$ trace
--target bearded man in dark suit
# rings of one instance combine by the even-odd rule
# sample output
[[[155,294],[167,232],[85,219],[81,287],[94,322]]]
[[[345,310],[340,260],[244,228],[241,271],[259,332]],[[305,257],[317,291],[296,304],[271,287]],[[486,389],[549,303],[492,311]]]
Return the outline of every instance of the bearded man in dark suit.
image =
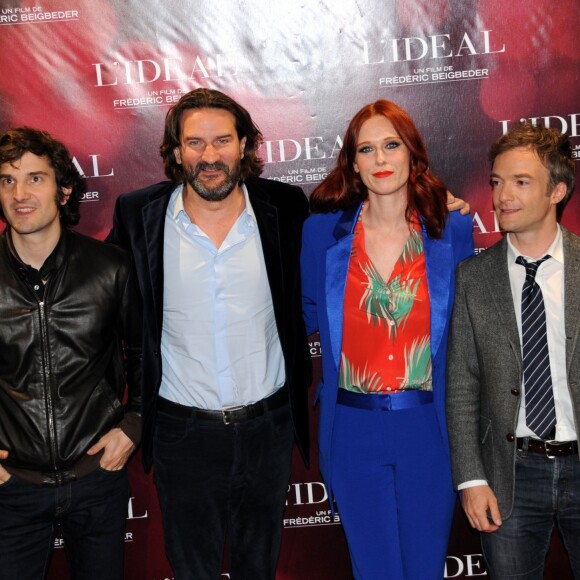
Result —
[[[119,197],[116,204],[113,228],[107,239],[133,252],[144,306],[143,455],[146,469],[153,464],[162,509],[167,552],[177,578],[216,579],[220,574],[226,531],[229,538],[230,570],[233,578],[273,579],[279,550],[283,513],[290,473],[292,444],[295,439],[304,459],[308,463],[307,389],[311,379],[310,357],[301,313],[299,263],[302,224],[308,213],[307,199],[299,188],[259,178],[263,164],[256,152],[263,138],[246,110],[231,98],[215,90],[197,89],[187,94],[168,112],[161,152],[169,180]]]

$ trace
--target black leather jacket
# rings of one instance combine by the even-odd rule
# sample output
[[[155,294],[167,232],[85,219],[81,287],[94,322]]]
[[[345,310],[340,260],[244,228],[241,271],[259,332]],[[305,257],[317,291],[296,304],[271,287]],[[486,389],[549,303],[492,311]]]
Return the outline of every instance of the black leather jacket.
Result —
[[[0,449],[9,450],[9,457],[1,463],[9,470],[31,470],[48,475],[73,470],[90,446],[113,427],[119,426],[136,442],[135,415],[140,415],[141,345],[141,315],[140,298],[134,280],[130,256],[120,249],[65,229],[51,258],[51,269],[42,295],[35,290],[27,275],[27,268],[10,250],[10,237],[8,228],[0,238]],[[126,382],[129,388],[128,400],[124,410],[122,403]]]

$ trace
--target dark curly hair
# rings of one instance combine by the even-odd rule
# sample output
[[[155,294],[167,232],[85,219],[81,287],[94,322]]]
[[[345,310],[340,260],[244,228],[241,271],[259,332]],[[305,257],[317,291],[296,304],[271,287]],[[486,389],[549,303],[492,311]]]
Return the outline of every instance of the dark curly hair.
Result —
[[[79,173],[72,161],[71,155],[65,146],[46,132],[28,127],[19,127],[9,129],[0,135],[0,166],[7,163],[12,164],[19,160],[25,153],[29,152],[40,157],[46,157],[54,170],[57,188],[57,200],[60,213],[60,220],[63,226],[72,226],[78,224],[80,217],[80,201],[86,190],[86,181]],[[65,204],[60,203],[66,198],[65,187],[72,190]],[[0,206],[0,218],[6,219]]]
[[[535,126],[528,121],[522,121],[512,127],[490,147],[489,158],[493,167],[496,158],[501,154],[516,148],[529,148],[536,153],[549,173],[549,181],[548,185],[551,191],[559,183],[563,182],[566,186],[566,196],[556,205],[559,216],[574,189],[576,168],[572,155],[570,142],[568,136],[553,128],[548,128],[540,124]]]
[[[416,215],[420,217],[430,238],[440,238],[442,234],[448,214],[447,203],[447,188],[429,169],[427,152],[421,136],[408,113],[391,101],[379,100],[365,106],[357,112],[349,124],[343,142],[343,146],[338,156],[337,164],[327,177],[311,194],[310,203],[312,212],[327,212],[348,207],[367,198],[368,192],[358,173],[354,169],[358,138],[362,125],[374,116],[382,116],[390,121],[410,153],[410,171],[407,186],[407,203],[406,218],[410,223]]]
[[[184,95],[167,113],[163,141],[160,147],[160,153],[163,159],[166,176],[173,181],[182,182],[184,177],[182,165],[177,163],[174,151],[181,143],[181,120],[184,112],[191,109],[215,108],[228,111],[234,116],[238,139],[246,138],[243,157],[241,161],[241,173],[240,180],[244,181],[250,175],[258,177],[261,173],[264,163],[257,155],[257,151],[263,139],[262,134],[251,118],[247,110],[227,95],[216,90],[199,88]]]

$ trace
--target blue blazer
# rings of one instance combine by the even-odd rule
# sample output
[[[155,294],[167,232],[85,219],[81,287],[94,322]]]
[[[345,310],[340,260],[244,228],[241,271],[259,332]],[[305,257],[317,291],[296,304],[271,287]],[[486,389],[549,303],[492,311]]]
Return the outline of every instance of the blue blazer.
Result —
[[[311,215],[304,225],[301,260],[302,274],[302,295],[303,311],[308,335],[319,330],[322,354],[323,377],[316,392],[315,403],[320,398],[321,405],[319,423],[319,462],[331,502],[333,498],[330,472],[332,432],[338,389],[339,368],[342,345],[343,313],[343,303],[354,230],[362,205],[358,204],[343,211]],[[448,333],[454,298],[454,271],[459,262],[473,254],[472,221],[470,216],[463,216],[456,212],[451,212],[441,240],[429,238],[423,227],[423,236],[431,314],[430,324],[432,359],[432,380],[435,406],[442,438],[448,450],[448,441],[445,414],[445,368]]]

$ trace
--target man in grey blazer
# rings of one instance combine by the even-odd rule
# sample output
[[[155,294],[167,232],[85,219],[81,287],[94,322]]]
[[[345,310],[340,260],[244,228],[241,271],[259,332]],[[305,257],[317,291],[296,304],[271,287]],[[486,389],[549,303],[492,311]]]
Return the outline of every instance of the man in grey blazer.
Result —
[[[493,205],[500,225],[507,233],[501,241],[478,256],[462,263],[457,269],[455,302],[448,354],[447,410],[454,483],[462,495],[462,504],[471,525],[480,532],[484,554],[491,578],[541,579],[554,520],[560,528],[576,578],[580,578],[580,469],[576,427],[580,422],[580,239],[559,225],[557,220],[574,187],[575,171],[568,138],[556,131],[523,123],[511,129],[491,147]]]

